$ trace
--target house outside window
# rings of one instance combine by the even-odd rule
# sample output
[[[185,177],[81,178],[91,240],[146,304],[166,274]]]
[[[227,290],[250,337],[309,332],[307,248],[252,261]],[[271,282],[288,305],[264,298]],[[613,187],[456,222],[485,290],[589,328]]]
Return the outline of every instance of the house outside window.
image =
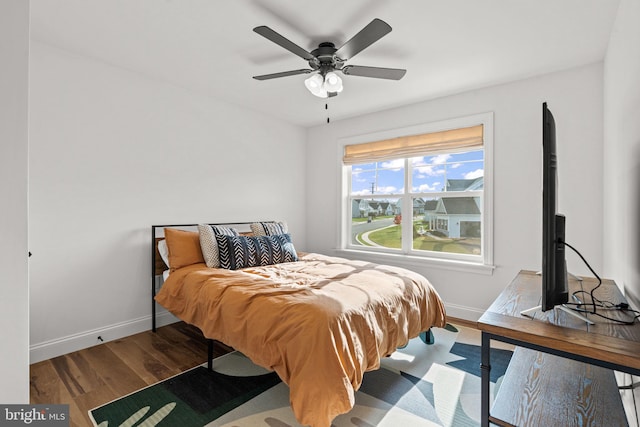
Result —
[[[488,113],[479,115],[386,132],[384,140],[372,134],[343,141],[343,197],[341,245],[342,249],[459,261],[489,265],[492,261],[491,169],[493,116]]]

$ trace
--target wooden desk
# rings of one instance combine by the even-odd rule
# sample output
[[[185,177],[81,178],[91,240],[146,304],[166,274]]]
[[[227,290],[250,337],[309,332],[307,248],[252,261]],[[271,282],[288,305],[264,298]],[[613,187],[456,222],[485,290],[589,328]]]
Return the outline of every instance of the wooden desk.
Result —
[[[482,332],[481,378],[482,410],[482,426],[489,426],[489,422],[501,425],[508,425],[519,422],[510,419],[508,423],[490,416],[490,390],[489,386],[490,360],[490,341],[496,340],[561,357],[635,375],[640,375],[640,322],[633,325],[623,325],[589,314],[585,315],[596,324],[590,325],[560,310],[541,311],[535,312],[534,319],[522,316],[519,312],[540,304],[541,294],[541,277],[530,271],[522,271],[500,295],[478,321],[478,327]],[[603,284],[595,292],[596,298],[617,304],[625,300],[615,283],[609,280],[603,280]],[[583,282],[573,279],[569,281],[570,293],[580,289],[588,292],[598,284],[594,278],[584,278]],[[629,320],[631,316],[626,315],[619,310],[607,310],[599,309],[598,312],[611,317]],[[587,295],[581,299],[586,302],[591,302]]]

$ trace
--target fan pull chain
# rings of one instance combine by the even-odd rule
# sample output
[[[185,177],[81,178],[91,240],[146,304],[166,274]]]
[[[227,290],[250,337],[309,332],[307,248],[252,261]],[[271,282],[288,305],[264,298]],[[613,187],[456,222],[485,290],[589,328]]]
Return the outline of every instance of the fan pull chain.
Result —
[[[327,117],[327,124],[331,123],[330,122],[330,119],[328,115]],[[326,103],[325,106],[325,110],[328,110],[328,103]]]

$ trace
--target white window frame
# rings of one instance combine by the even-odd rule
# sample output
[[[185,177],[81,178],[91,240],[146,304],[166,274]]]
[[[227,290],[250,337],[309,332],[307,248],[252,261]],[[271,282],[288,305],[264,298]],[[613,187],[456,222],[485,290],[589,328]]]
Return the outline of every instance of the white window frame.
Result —
[[[480,273],[491,274],[493,270],[493,156],[493,112],[479,114],[399,128],[340,139],[338,143],[340,178],[339,228],[338,235],[339,241],[337,245],[339,253],[355,256],[376,262],[387,262],[394,261],[401,264],[430,264],[434,266],[457,270],[467,270]],[[482,192],[481,224],[482,242],[481,255],[468,255],[412,250],[402,250],[382,248],[365,247],[351,244],[351,200],[349,192],[351,187],[351,165],[344,165],[342,159],[345,145],[358,144],[405,136],[437,132],[483,124],[484,176],[484,186]],[[409,162],[405,160],[405,186],[403,212],[413,212],[412,197],[438,197],[442,193],[411,193]],[[403,227],[403,241],[412,241],[412,227]],[[447,192],[446,197],[469,197],[469,192]],[[391,195],[373,195],[373,198],[390,199],[398,196]]]

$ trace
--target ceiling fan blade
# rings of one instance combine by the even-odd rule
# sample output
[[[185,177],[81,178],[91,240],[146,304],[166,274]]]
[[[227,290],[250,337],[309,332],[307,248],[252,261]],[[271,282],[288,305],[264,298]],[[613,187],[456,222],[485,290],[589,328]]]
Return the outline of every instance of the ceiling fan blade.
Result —
[[[265,80],[283,77],[302,74],[307,74],[315,71],[311,69],[300,69],[298,70],[294,70],[288,71],[269,74],[256,76],[253,76],[254,79],[259,80]]]
[[[386,68],[352,65],[346,65],[341,70],[344,74],[349,75],[366,77],[395,80],[400,80],[405,75],[406,71],[405,69]]]
[[[338,49],[335,53],[336,56],[344,61],[348,60],[390,32],[392,29],[387,23],[377,18],[373,20],[358,33]]]
[[[306,60],[313,60],[314,56],[309,52],[292,42],[270,28],[266,26],[258,26],[253,29],[253,31],[259,34],[282,47],[288,50],[298,56]]]

